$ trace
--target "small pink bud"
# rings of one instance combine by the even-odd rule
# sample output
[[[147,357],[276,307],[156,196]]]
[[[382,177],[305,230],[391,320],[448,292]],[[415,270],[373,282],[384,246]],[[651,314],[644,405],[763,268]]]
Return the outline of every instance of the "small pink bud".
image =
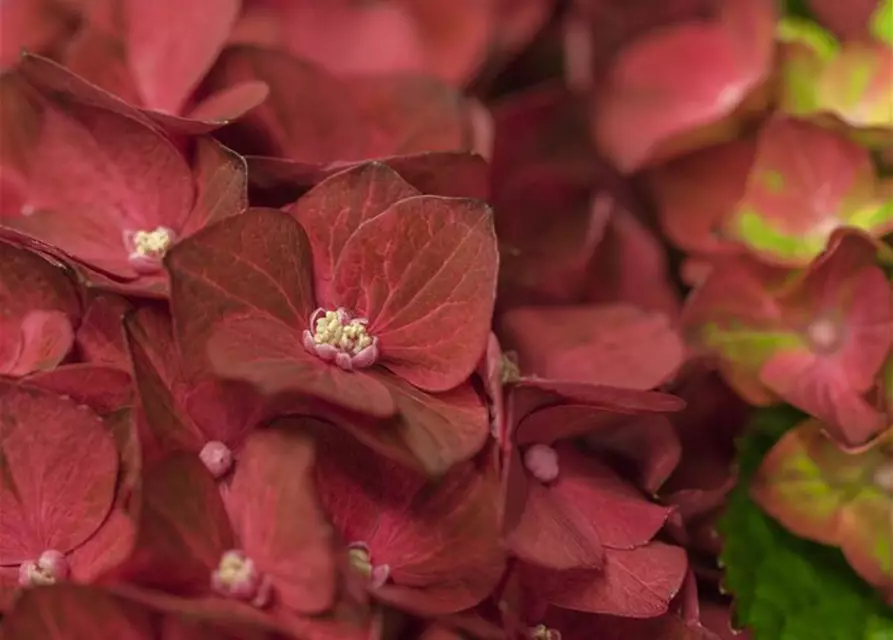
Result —
[[[18,579],[20,586],[42,586],[54,584],[58,581],[67,579],[70,573],[70,566],[64,555],[60,552],[55,550],[47,550],[42,553],[36,561],[26,561],[20,565]]]
[[[546,483],[553,482],[559,476],[559,464],[557,452],[551,447],[541,444],[535,444],[526,450],[524,457],[524,464],[528,471],[536,478],[542,482]]]
[[[233,462],[233,455],[231,450],[224,443],[217,441],[210,441],[204,445],[199,455],[200,459],[215,478],[219,478],[226,474],[232,468]]]

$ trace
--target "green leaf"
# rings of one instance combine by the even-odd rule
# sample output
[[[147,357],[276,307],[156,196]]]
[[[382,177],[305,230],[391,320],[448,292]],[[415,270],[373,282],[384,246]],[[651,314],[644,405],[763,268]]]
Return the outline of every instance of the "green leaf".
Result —
[[[872,16],[870,25],[872,34],[876,39],[889,45],[893,46],[893,0],[880,0],[879,4]]]
[[[782,435],[805,417],[791,408],[783,407],[758,411],[746,435],[739,441],[739,484],[732,493],[719,527],[725,541],[722,561],[725,567],[724,587],[735,596],[736,622],[751,630],[755,640],[893,640],[893,609],[885,605],[874,590],[854,573],[838,550],[801,539],[791,534],[762,512],[749,496],[748,486],[762,459]]]

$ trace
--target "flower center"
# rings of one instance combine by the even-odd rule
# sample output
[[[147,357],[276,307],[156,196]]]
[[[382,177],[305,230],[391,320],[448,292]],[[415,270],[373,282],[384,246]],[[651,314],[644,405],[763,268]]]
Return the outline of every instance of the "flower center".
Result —
[[[155,273],[163,269],[162,260],[176,239],[175,233],[170,228],[158,226],[154,231],[139,230],[135,231],[128,230],[124,232],[124,243],[129,253],[128,258],[131,265],[138,273],[145,274]]]
[[[213,590],[223,596],[248,602],[261,609],[269,603],[272,593],[272,586],[267,576],[262,575],[256,566],[253,560],[249,558],[241,550],[230,550],[223,553],[218,568],[211,574],[211,585]]]
[[[355,318],[347,310],[340,308],[335,311],[329,311],[319,308],[310,317],[310,330],[304,330],[303,343],[306,350],[316,355],[325,361],[334,363],[341,368],[348,371],[368,367],[376,362],[378,355],[378,340],[367,333],[368,320],[364,318]]]
[[[359,572],[370,580],[370,585],[374,588],[378,587],[384,584],[388,579],[390,570],[389,565],[373,565],[370,551],[366,543],[361,542],[353,543],[348,546],[348,555],[351,565]]]
[[[806,335],[814,350],[820,352],[826,352],[833,351],[839,344],[841,336],[837,326],[832,320],[825,318],[820,318],[810,323],[806,330]]]
[[[561,640],[561,633],[542,624],[541,624],[529,630],[529,634],[530,640]]]
[[[517,382],[520,378],[520,369],[514,353],[503,353],[500,358],[500,378],[502,383],[505,384]]]
[[[202,462],[215,478],[219,478],[228,472],[231,468],[233,464],[233,456],[232,452],[226,444],[218,441],[211,441],[206,443],[200,452],[199,456]]]
[[[547,483],[552,482],[557,479],[559,472],[559,468],[558,453],[551,447],[541,444],[535,444],[526,450],[524,457],[524,464],[528,471],[536,478],[542,482]]]
[[[26,561],[20,565],[18,578],[19,586],[44,586],[54,584],[58,581],[66,579],[69,575],[70,571],[69,563],[61,552],[54,550],[47,550],[42,553],[36,561]]]
[[[893,494],[893,459],[882,464],[875,470],[873,479],[876,486],[882,490],[891,494]]]

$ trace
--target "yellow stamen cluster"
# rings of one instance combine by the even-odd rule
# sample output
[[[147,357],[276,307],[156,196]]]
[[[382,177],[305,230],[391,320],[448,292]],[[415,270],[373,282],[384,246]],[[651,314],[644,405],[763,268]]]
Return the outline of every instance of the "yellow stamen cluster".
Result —
[[[357,320],[352,320],[345,324],[337,311],[327,311],[324,316],[317,318],[315,325],[314,341],[318,344],[325,344],[330,345],[350,354],[355,355],[372,344],[373,340],[367,333],[365,323]]]
[[[169,229],[163,227],[159,227],[153,231],[136,231],[133,235],[134,252],[141,256],[156,258],[162,258],[170,248],[173,242],[173,236]]]

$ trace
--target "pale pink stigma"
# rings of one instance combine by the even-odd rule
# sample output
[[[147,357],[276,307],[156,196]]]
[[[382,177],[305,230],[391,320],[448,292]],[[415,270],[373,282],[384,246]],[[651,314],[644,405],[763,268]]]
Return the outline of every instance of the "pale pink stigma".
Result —
[[[69,563],[61,552],[54,550],[47,550],[42,553],[36,561],[27,561],[21,564],[19,568],[18,582],[22,586],[42,586],[51,585],[68,577],[70,573]]]
[[[559,467],[558,454],[553,448],[546,445],[536,444],[526,450],[524,457],[524,464],[528,471],[536,478],[542,482],[547,483],[552,482],[557,479],[559,472]]]
[[[232,468],[233,462],[233,456],[232,452],[226,444],[218,441],[211,441],[206,443],[199,454],[200,459],[215,478],[219,478],[224,475]]]
[[[541,624],[529,630],[529,634],[530,640],[561,640],[561,633],[542,624]]]
[[[390,571],[389,565],[373,565],[370,550],[366,544],[362,542],[353,543],[348,546],[348,554],[351,565],[363,575],[369,579],[371,588],[376,588],[382,586],[388,580]]]
[[[893,459],[882,464],[875,470],[873,478],[874,484],[882,490],[889,493],[893,494]]]
[[[814,349],[821,352],[827,352],[832,351],[837,348],[841,339],[841,334],[837,326],[832,320],[825,318],[819,318],[808,325],[806,332],[807,336]]]
[[[364,318],[354,318],[351,313],[342,308],[330,312],[319,307],[310,318],[310,329],[303,332],[303,344],[306,350],[328,362],[332,362],[343,369],[349,371],[368,367],[375,363],[378,357],[378,340],[367,333],[368,320]]]
[[[240,550],[229,550],[222,555],[218,568],[211,574],[211,586],[214,591],[223,596],[247,602],[258,608],[262,608],[269,604],[272,594],[272,586],[268,577],[262,574],[257,568],[253,560],[249,558]]]
[[[154,231],[134,230],[128,230],[123,233],[125,247],[128,252],[128,260],[135,271],[141,274],[150,274],[158,272],[163,269],[162,261],[167,252],[174,243],[176,236],[175,232],[167,227],[159,226]]]

